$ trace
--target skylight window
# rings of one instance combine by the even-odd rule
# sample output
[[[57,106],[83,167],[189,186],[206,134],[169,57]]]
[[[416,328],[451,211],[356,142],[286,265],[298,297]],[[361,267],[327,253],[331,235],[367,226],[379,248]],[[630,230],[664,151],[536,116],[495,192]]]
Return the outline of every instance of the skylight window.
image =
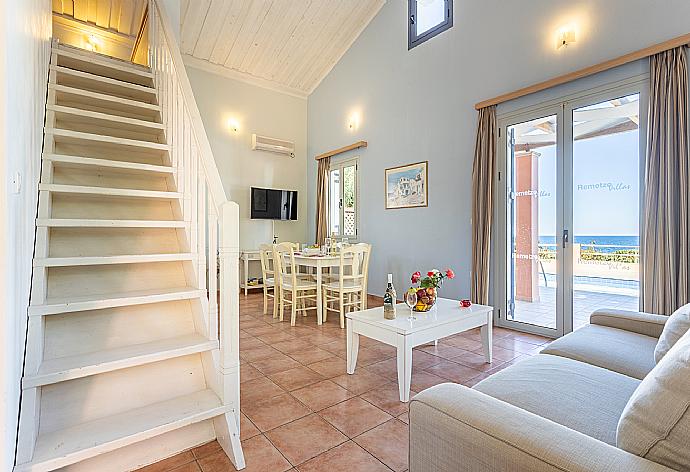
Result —
[[[452,26],[453,20],[452,4],[453,0],[408,0],[408,49],[411,49],[425,41],[448,29]]]

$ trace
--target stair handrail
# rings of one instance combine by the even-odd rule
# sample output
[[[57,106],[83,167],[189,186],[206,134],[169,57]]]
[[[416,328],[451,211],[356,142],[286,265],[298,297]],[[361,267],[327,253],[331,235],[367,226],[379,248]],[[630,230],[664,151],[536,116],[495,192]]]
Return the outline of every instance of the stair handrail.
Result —
[[[214,421],[218,441],[237,469],[244,469],[244,460],[239,437],[240,412],[239,403],[239,206],[228,198],[223,186],[185,68],[180,50],[169,19],[159,0],[149,0],[149,60],[155,83],[167,142],[170,146],[170,162],[175,170],[174,178],[179,192],[183,194],[181,209],[187,227],[190,249],[196,256],[193,260],[196,277],[196,286],[207,291],[202,303],[206,333],[210,339],[219,341],[219,352],[212,357],[219,379],[209,385],[230,410],[225,425],[220,421]]]

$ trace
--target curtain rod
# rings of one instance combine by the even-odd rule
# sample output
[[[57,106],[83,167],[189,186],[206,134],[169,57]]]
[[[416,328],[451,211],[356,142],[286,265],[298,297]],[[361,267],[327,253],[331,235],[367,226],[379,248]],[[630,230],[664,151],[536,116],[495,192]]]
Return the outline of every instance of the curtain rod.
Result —
[[[367,147],[368,143],[365,141],[358,141],[358,142],[324,153],[317,155],[315,158],[317,161],[324,158],[330,157],[352,150],[364,147]]]
[[[690,45],[690,33],[683,35],[613,59],[566,74],[526,87],[480,102],[475,105],[476,110],[501,103],[518,98],[578,79],[611,69],[671,49],[681,46],[686,46]]]

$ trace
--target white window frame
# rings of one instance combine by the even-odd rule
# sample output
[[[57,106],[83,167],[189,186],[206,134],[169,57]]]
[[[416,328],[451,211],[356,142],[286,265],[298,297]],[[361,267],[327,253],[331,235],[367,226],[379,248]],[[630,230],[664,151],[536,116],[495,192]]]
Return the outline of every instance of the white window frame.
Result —
[[[339,220],[339,233],[335,235],[338,239],[347,238],[351,241],[357,241],[359,237],[360,205],[360,200],[359,196],[360,190],[359,157],[354,157],[350,158],[335,159],[331,161],[328,171],[329,188],[327,204],[330,211],[331,206],[331,197],[330,174],[332,170],[340,170],[340,196],[339,213],[337,217]],[[355,166],[355,199],[354,203],[355,213],[355,235],[347,235],[343,234],[344,228],[344,207],[343,203],[344,189],[344,168]],[[336,217],[329,211],[328,218],[328,237],[332,237],[331,228],[331,218]]]

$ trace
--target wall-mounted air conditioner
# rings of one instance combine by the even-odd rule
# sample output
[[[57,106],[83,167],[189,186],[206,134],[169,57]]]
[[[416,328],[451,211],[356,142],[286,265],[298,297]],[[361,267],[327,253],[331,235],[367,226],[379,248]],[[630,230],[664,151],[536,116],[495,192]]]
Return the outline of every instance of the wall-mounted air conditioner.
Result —
[[[293,158],[295,157],[294,150],[295,152],[295,145],[293,142],[252,134],[252,150],[260,150],[272,152],[280,154],[288,155]]]

